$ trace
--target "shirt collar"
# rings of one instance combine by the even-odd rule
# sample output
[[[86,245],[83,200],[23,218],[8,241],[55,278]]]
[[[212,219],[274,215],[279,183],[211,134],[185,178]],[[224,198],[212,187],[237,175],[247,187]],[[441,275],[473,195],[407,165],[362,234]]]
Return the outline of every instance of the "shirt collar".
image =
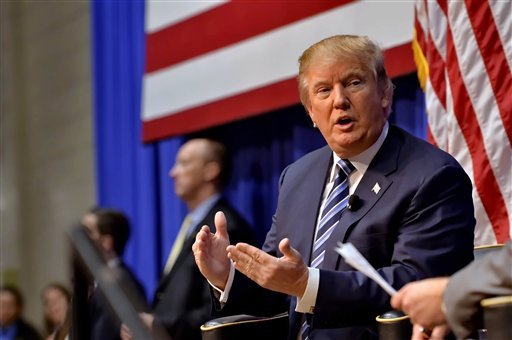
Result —
[[[117,257],[115,257],[107,261],[107,267],[112,268],[116,268],[120,266],[120,259]]]
[[[220,194],[218,193],[212,196],[203,202],[199,205],[192,211],[188,214],[191,220],[191,225],[196,225],[205,218],[208,213],[217,202],[220,198]]]

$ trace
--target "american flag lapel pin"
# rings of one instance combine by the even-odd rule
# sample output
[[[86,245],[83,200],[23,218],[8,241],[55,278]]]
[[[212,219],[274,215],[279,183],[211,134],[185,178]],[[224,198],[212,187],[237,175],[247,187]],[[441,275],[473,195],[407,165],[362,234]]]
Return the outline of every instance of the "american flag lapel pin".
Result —
[[[375,184],[371,191],[372,191],[376,194],[378,194],[381,188],[379,184],[377,183],[375,183]]]

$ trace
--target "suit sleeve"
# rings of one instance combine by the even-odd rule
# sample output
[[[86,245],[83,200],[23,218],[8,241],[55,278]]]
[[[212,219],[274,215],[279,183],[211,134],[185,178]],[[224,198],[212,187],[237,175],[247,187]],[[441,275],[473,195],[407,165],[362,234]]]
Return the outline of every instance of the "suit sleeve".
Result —
[[[472,263],[462,270],[452,276],[446,289],[444,299],[446,310],[446,317],[450,327],[457,336],[457,338],[468,338],[475,331],[479,328],[483,328],[483,319],[482,310],[480,307],[480,301],[485,298],[495,296],[508,295],[512,295],[512,242],[510,241],[497,253],[492,253]]]
[[[473,258],[473,242],[474,224],[471,183],[461,167],[449,165],[441,168],[415,188],[413,194],[402,199],[382,197],[379,202],[381,206],[373,208],[381,211],[381,216],[386,216],[385,222],[371,220],[376,225],[368,226],[368,230],[378,230],[373,234],[367,233],[362,236],[365,240],[360,242],[368,247],[362,250],[388,283],[397,289],[409,282],[428,277],[449,275],[468,264]],[[336,271],[320,270],[320,282],[315,311],[312,321],[315,328],[330,328],[371,322],[378,314],[391,309],[387,293],[370,279],[359,272],[352,270]],[[391,256],[388,261],[381,247],[389,247]],[[390,209],[389,203],[393,200],[401,202]],[[385,260],[387,264],[377,265]],[[405,183],[403,181],[395,187]],[[398,192],[391,192],[392,196]]]

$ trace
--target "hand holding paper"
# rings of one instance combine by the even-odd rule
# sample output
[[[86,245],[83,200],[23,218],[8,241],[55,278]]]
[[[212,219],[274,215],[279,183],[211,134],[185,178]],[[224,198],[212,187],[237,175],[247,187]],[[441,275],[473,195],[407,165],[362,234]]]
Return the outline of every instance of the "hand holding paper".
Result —
[[[385,281],[381,275],[376,271],[351,243],[344,243],[338,242],[338,247],[334,249],[344,258],[347,263],[376,282],[378,284],[391,296],[395,295],[397,292],[389,283]]]

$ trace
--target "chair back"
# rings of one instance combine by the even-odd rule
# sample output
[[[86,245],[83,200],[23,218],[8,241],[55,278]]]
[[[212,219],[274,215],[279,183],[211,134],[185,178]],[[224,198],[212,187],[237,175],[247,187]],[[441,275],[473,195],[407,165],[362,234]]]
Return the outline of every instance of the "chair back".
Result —
[[[232,339],[255,340],[277,340],[286,339],[288,335],[288,312],[269,317],[260,317],[249,315],[236,315],[218,318],[209,321],[201,326],[202,340],[228,340]]]
[[[505,245],[503,244],[497,244],[493,245],[486,245],[476,246],[474,249],[474,256],[475,260],[476,260],[487,255],[487,254],[492,253],[499,250],[500,249]]]
[[[484,325],[487,331],[485,336],[489,339],[512,339],[512,295],[507,296],[500,296],[481,300],[481,306],[483,307]]]

